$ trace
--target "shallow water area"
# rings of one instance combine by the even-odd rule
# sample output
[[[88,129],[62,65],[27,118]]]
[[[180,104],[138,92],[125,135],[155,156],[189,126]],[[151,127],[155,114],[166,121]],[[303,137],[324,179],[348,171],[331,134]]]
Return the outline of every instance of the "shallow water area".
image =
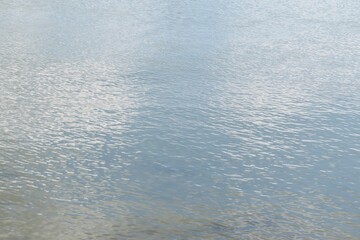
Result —
[[[281,0],[247,1],[214,0],[184,1],[147,0],[143,1],[113,0],[100,1],[88,0],[61,1],[57,0],[11,1],[0,0],[0,239],[283,239],[357,239],[360,235],[360,139],[360,2],[355,0],[293,1]]]

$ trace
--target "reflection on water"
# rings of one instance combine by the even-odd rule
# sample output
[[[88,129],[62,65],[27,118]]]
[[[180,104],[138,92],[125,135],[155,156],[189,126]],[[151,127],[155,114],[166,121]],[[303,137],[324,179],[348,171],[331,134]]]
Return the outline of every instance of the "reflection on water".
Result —
[[[0,239],[318,239],[356,239],[360,234],[359,200],[360,114],[360,18],[358,1],[235,1],[165,1],[161,0],[131,1],[44,1],[0,1]]]

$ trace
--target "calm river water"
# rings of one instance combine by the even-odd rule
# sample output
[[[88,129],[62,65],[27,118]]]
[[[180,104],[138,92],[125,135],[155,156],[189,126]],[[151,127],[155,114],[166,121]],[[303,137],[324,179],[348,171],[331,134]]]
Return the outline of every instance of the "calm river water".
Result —
[[[0,239],[62,240],[95,239],[358,239],[360,233],[360,0],[262,0],[201,0],[197,1],[153,0],[136,1],[124,0],[68,0],[0,0]]]

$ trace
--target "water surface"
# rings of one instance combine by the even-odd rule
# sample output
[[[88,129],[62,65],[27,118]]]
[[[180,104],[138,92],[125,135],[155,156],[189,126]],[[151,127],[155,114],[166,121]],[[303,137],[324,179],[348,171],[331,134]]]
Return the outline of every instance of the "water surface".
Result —
[[[134,1],[56,0],[0,1],[0,239],[301,239],[357,239],[360,235],[360,120],[360,2],[356,0],[293,1],[279,0],[250,1],[212,0],[187,1],[157,0]]]

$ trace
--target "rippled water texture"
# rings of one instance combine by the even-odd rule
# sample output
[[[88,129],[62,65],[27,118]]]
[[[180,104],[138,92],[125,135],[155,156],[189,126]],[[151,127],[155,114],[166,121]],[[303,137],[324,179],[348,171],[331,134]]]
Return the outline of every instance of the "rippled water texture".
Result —
[[[49,0],[0,0],[0,239],[60,240],[101,239],[358,239],[360,232],[360,0],[265,0],[261,1],[201,0],[197,1],[153,0],[138,1],[122,0],[75,0],[71,1]]]

